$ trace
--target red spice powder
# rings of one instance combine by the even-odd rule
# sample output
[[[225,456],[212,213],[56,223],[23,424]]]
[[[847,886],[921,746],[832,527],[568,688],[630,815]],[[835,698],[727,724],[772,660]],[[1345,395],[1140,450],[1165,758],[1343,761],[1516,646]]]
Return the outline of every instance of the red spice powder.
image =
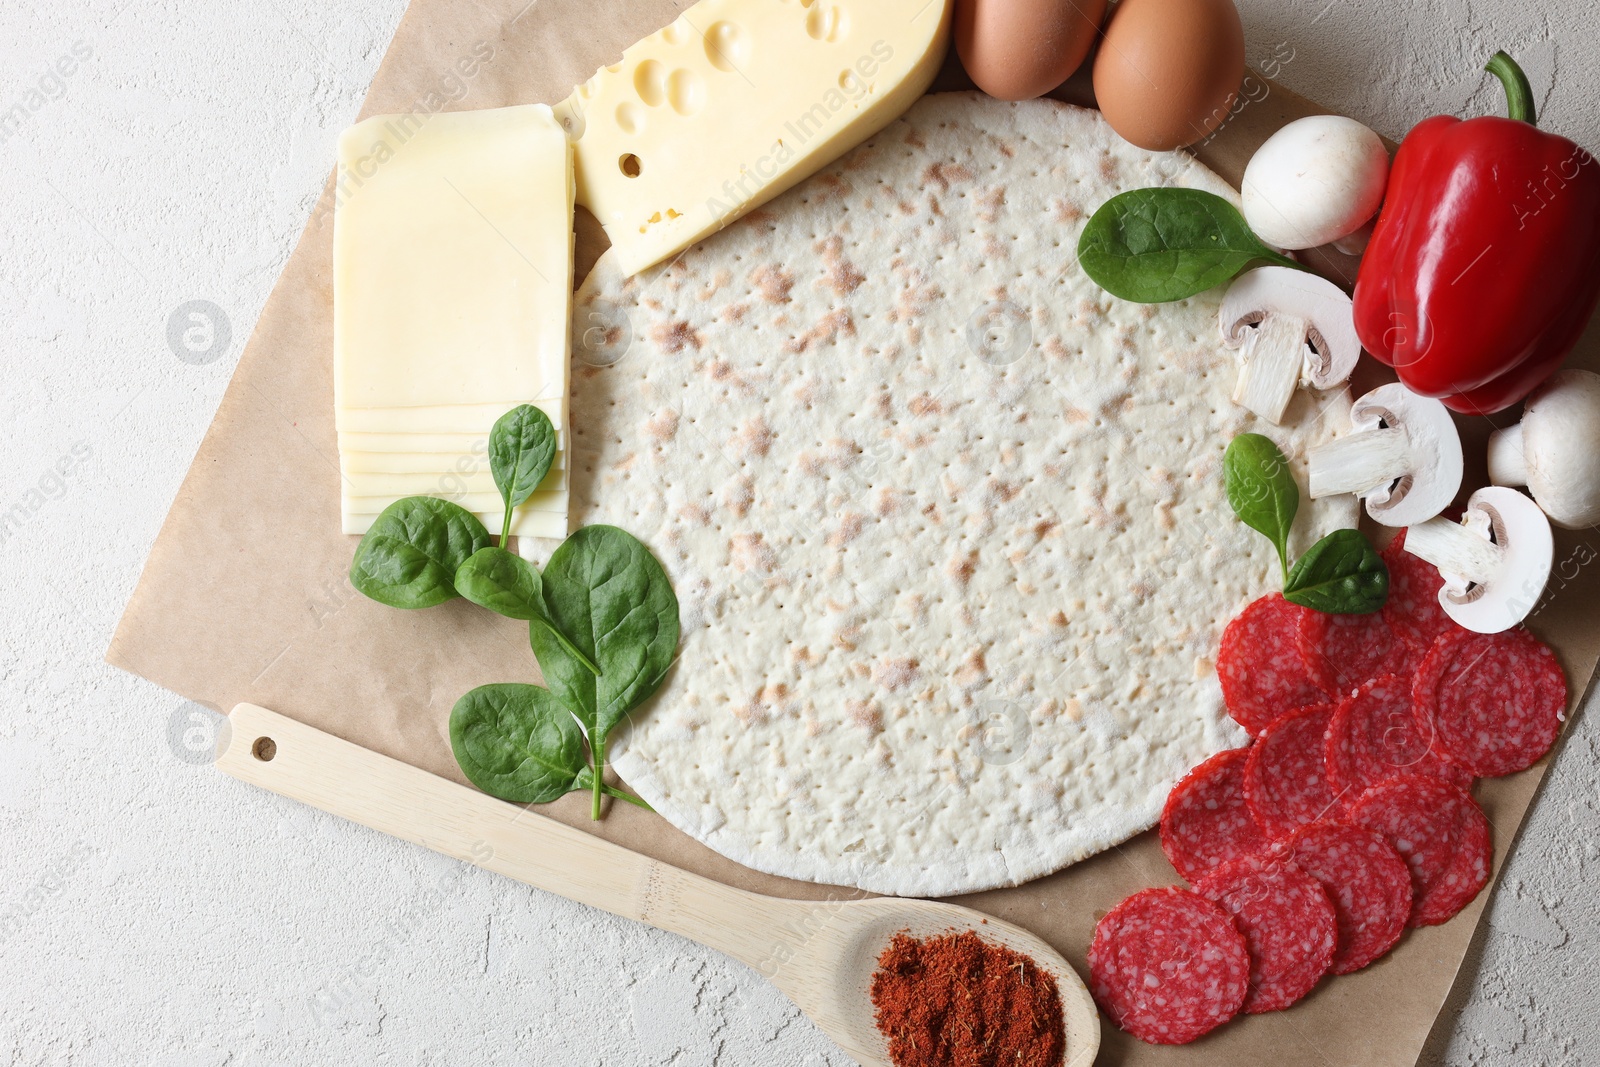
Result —
[[[888,1038],[891,1060],[898,1067],[1060,1067],[1064,1060],[1063,1014],[1056,981],[1029,957],[984,940],[971,930],[920,940],[899,932],[880,956],[871,991],[878,1029]]]

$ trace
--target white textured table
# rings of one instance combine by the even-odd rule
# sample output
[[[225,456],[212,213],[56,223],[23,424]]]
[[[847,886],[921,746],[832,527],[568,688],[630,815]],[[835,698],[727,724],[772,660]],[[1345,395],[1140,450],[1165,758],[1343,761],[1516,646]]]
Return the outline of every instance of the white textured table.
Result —
[[[0,1062],[23,1064],[282,1064],[819,1065],[845,1062],[823,1037],[751,972],[688,943],[575,906],[239,785],[197,762],[208,720],[170,694],[104,666],[100,658],[159,524],[219,400],[241,347],[329,172],[337,131],[351,120],[404,7],[404,0],[212,2],[42,0],[0,8],[0,594]],[[1528,67],[1549,128],[1600,149],[1600,11],[1593,0],[1552,0],[1541,15],[1512,0],[1404,5],[1376,0],[1244,0],[1252,61],[1276,59],[1285,84],[1395,136],[1429,113],[1498,108],[1498,89],[1476,69],[1499,46]],[[1600,1029],[1590,1001],[1600,982],[1600,727],[1591,713],[1569,736],[1424,1063],[1600,1063]],[[338,610],[340,591],[306,590],[307,612]]]

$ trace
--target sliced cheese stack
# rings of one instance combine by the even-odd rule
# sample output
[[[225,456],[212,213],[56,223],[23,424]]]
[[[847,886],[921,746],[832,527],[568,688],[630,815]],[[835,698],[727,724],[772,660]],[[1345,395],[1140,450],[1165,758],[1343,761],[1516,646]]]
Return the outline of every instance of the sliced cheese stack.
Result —
[[[570,145],[548,106],[530,105],[471,112],[372,117],[341,136],[334,247],[334,332],[336,421],[339,438],[344,533],[363,534],[387,505],[405,496],[424,495],[448,498],[478,515],[492,532],[499,533],[504,509],[489,468],[488,433],[499,416],[523,402],[540,407],[557,427],[560,448],[548,479],[516,513],[511,532],[520,536],[563,538],[567,532],[566,434],[574,195]]]

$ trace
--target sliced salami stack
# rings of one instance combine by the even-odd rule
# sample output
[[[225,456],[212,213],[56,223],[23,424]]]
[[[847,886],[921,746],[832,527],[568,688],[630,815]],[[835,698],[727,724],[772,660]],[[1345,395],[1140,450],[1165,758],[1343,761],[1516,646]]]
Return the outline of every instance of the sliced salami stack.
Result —
[[[1363,616],[1322,615],[1272,595],[1253,602],[1225,629],[1217,669],[1228,711],[1253,739],[1246,747],[1224,751],[1198,765],[1172,788],[1160,819],[1160,842],[1171,864],[1194,887],[1142,890],[1108,913],[1098,925],[1089,956],[1094,997],[1118,1025],[1146,1041],[1169,1044],[1194,1040],[1238,1014],[1284,1010],[1310,992],[1326,974],[1351,974],[1385,955],[1409,928],[1444,923],[1469,904],[1489,881],[1493,857],[1490,824],[1470,794],[1475,777],[1515,773],[1542,759],[1559,734],[1568,698],[1566,679],[1550,648],[1524,630],[1482,636],[1455,625],[1437,604],[1441,583],[1434,568],[1403,552],[1403,536],[1383,552],[1390,569],[1390,596],[1382,612]]]

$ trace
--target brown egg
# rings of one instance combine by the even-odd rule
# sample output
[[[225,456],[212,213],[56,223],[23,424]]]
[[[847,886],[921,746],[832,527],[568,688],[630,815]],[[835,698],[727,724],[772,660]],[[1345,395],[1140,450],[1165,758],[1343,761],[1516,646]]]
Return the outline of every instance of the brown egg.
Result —
[[[1168,150],[1192,144],[1215,130],[1229,114],[1245,73],[1243,27],[1232,0],[1121,0],[1112,11],[1093,68],[1093,83],[1099,106],[1112,128],[1130,143],[1150,150]]]
[[[1082,63],[1095,42],[1108,0],[956,0],[954,35],[957,52],[974,83],[988,95],[1004,100],[1021,100],[1039,97],[1067,80]]]

